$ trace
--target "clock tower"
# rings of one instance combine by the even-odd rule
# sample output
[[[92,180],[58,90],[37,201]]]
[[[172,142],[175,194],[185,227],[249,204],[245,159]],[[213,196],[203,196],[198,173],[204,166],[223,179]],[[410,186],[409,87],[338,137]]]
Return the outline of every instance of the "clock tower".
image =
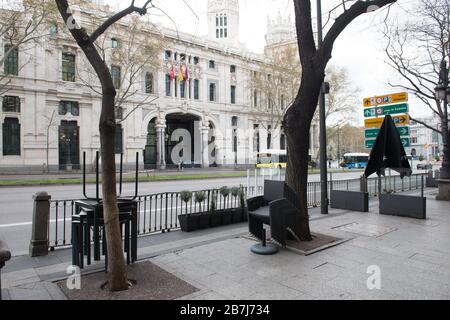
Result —
[[[208,0],[208,6],[207,10],[208,18],[208,34],[210,38],[222,43],[233,45],[238,45],[239,41],[239,7],[238,0]]]

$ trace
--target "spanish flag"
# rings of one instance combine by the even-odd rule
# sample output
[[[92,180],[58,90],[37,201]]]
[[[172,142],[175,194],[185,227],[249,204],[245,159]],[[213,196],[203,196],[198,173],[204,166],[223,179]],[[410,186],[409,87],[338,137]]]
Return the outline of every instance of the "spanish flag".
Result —
[[[188,66],[186,63],[185,69],[186,67],[185,72],[185,80],[188,81],[189,77],[189,73]]]
[[[173,81],[175,77],[175,73],[173,65],[172,66],[170,74],[170,80]]]
[[[179,73],[178,78],[179,81],[183,81],[184,79],[182,69],[182,65],[180,65]]]

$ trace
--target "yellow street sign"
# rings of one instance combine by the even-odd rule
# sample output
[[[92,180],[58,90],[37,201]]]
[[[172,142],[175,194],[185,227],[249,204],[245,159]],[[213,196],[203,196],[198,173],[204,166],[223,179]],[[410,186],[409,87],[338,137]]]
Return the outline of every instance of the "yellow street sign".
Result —
[[[382,124],[384,120],[384,116],[379,118],[374,118],[366,119],[365,122],[365,128],[374,128],[381,127]],[[409,116],[407,115],[399,115],[397,116],[392,116],[392,118],[396,126],[401,126],[408,125],[409,123]]]
[[[402,93],[398,93],[386,95],[367,98],[363,99],[363,106],[366,107],[376,106],[380,105],[393,104],[403,102],[407,102],[408,100],[408,93],[406,92],[400,92]]]

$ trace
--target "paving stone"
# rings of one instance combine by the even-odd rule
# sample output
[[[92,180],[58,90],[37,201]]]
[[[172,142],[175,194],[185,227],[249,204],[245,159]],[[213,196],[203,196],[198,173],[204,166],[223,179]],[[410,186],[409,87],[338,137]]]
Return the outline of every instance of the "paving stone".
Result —
[[[25,269],[15,272],[10,272],[3,274],[2,272],[2,280],[1,278],[3,288],[9,288],[14,287],[25,284],[31,283],[35,283],[40,281],[40,279],[35,270],[36,269]]]

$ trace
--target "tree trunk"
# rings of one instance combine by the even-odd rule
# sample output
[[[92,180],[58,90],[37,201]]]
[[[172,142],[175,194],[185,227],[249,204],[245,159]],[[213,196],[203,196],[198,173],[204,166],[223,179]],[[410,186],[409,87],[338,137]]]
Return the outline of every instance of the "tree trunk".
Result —
[[[115,89],[103,89],[102,108],[99,127],[100,131],[102,179],[103,208],[104,224],[106,231],[109,273],[110,273],[109,282],[109,289],[112,291],[120,291],[128,289],[126,266],[123,254],[122,241],[119,222],[119,212],[117,204],[116,187],[116,174],[114,144],[115,128],[114,104],[115,98]]]
[[[309,225],[309,220],[307,198],[308,166],[310,142],[310,129],[312,120],[317,106],[321,85],[324,78],[324,70],[316,70],[311,67],[303,70],[302,75],[302,81],[297,98],[286,114],[283,122],[283,126],[287,137],[288,156],[286,182],[297,194],[299,198],[299,209],[300,213],[297,218],[295,232],[299,239],[303,241],[312,241]]]

